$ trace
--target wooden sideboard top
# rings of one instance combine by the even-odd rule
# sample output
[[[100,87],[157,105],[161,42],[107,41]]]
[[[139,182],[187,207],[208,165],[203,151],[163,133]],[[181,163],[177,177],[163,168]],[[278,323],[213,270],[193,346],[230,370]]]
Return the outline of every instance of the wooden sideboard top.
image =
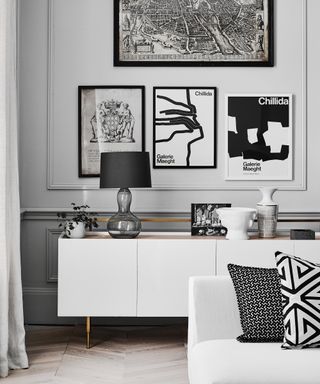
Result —
[[[193,240],[222,240],[220,241],[226,240],[224,236],[193,236],[188,232],[144,232],[139,235],[136,239],[143,240]],[[116,239],[112,239],[110,235],[106,232],[93,231],[95,232],[87,232],[85,237],[82,239],[69,239],[61,235],[60,239],[73,240],[88,240],[92,239],[101,240],[118,240]],[[257,233],[249,233],[250,239],[248,240],[265,240],[269,241],[278,240],[290,240],[290,236],[287,234],[279,234],[274,238],[259,238]],[[316,240],[320,240],[320,232],[316,234]]]

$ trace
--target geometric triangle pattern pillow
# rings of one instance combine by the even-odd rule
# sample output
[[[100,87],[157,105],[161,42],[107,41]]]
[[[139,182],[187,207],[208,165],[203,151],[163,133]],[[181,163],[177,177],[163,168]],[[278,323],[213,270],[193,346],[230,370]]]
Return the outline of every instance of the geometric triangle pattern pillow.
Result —
[[[285,254],[280,252],[276,252],[276,263],[281,282],[282,303],[283,311],[285,335],[282,347],[286,349],[299,349],[313,347],[320,347],[320,264],[316,264],[298,257]]]

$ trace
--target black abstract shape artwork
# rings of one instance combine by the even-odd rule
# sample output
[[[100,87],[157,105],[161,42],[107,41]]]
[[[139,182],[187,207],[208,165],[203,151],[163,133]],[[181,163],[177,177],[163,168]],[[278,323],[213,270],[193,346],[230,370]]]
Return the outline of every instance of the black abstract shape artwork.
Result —
[[[258,161],[283,160],[288,159],[290,150],[289,145],[283,144],[280,152],[271,152],[271,147],[267,145],[265,140],[264,135],[268,130],[268,122],[277,122],[281,124],[283,128],[289,128],[289,110],[288,105],[280,105],[276,104],[272,105],[261,105],[258,101],[260,97],[231,97],[228,102],[228,116],[236,118],[236,124],[237,132],[228,131],[228,153],[230,158],[241,157],[244,159],[253,159]],[[248,129],[257,128],[257,141],[254,143],[250,143],[248,137]]]

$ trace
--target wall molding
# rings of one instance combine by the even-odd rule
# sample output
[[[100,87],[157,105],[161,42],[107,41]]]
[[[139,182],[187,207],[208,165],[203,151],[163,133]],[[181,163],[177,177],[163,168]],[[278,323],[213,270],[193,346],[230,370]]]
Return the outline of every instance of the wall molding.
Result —
[[[24,209],[21,215],[22,220],[49,221],[55,221],[58,228],[58,222],[56,212],[64,212],[72,214],[71,210],[64,208],[55,208],[51,209],[45,208],[41,209],[39,208],[35,209],[29,208],[31,209]],[[320,212],[279,212],[279,222],[320,222]],[[176,218],[177,220],[182,219],[189,219],[192,214],[188,211],[169,211],[165,210],[153,211],[145,211],[134,212],[142,218],[168,218],[172,219]],[[47,231],[47,246],[48,246],[53,236],[59,236],[63,230],[59,229],[52,229],[50,227]],[[102,210],[95,210],[96,216],[99,218],[109,217],[115,213],[113,212]],[[47,259],[51,258],[47,255]]]
[[[48,0],[48,41],[47,88],[47,154],[47,186],[48,190],[98,190],[98,184],[86,184],[78,182],[72,183],[60,183],[55,180],[53,163],[54,164],[55,149],[53,144],[54,116],[54,27],[54,0]],[[278,185],[278,190],[285,191],[303,191],[307,190],[307,127],[308,122],[307,115],[307,97],[308,85],[307,62],[307,0],[301,0],[302,12],[301,11],[303,35],[301,51],[302,59],[302,78],[303,80],[301,92],[302,102],[301,110],[302,118],[302,128],[301,137],[297,138],[297,131],[294,132],[294,143],[301,141],[302,150],[300,163],[301,165],[301,170],[299,178],[299,182],[290,184]],[[212,191],[216,190],[227,191],[252,191],[256,190],[257,181],[247,181],[245,185],[239,185],[239,182],[229,181],[224,181],[224,184],[218,185],[205,184],[197,186],[158,184],[154,184],[152,190],[157,191]],[[275,185],[275,181],[266,181],[259,184],[268,186]],[[296,170],[294,167],[294,175],[296,175]]]
[[[46,231],[46,275],[47,283],[57,283],[58,279],[57,262],[57,248],[56,250],[57,239],[61,234],[62,231],[59,229],[53,229],[47,228]]]
[[[54,61],[54,37],[54,9],[53,11],[54,4],[54,0],[48,0],[48,27],[47,44],[48,48],[47,57],[47,189],[60,189],[56,188],[53,175],[53,161],[54,157],[53,139],[54,117],[53,111],[54,109],[53,85],[54,83],[53,75]]]
[[[57,287],[52,288],[42,287],[23,287],[23,295],[52,295],[56,296],[57,294]]]

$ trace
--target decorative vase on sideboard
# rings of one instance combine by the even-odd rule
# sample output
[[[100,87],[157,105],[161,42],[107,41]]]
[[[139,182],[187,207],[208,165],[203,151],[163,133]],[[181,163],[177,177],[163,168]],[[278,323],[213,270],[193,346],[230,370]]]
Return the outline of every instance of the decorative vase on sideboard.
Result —
[[[264,187],[259,189],[262,194],[262,199],[257,205],[257,212],[258,232],[260,238],[274,238],[276,235],[277,224],[278,214],[278,205],[273,200],[273,195],[277,189],[275,188]]]

